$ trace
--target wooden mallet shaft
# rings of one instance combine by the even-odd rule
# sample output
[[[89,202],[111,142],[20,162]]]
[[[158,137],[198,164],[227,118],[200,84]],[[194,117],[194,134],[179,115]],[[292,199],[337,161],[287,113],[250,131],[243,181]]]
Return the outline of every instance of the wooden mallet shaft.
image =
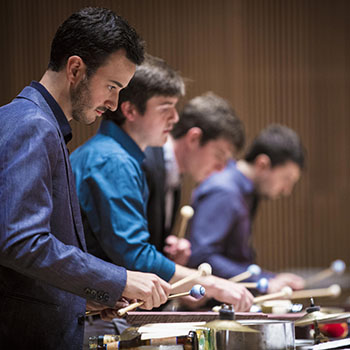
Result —
[[[139,301],[131,304],[125,307],[120,309],[117,311],[117,315],[120,317],[124,316],[127,312],[131,311],[143,305],[144,303],[143,301]],[[190,291],[169,295],[168,300],[169,300],[184,296],[187,296],[191,294],[191,289]],[[100,311],[86,311],[85,316],[91,316],[96,315],[100,313]]]
[[[85,314],[86,317],[91,316],[97,315],[100,314],[100,311],[96,311],[88,310],[90,311],[86,311]]]
[[[253,275],[248,271],[246,271],[236,276],[231,277],[229,280],[233,282],[239,282],[247,279],[251,277]]]
[[[326,269],[305,280],[305,286],[309,286],[313,285],[318,282],[328,278],[333,275],[333,272],[330,267]]]
[[[194,272],[194,273],[188,276],[187,276],[180,280],[176,282],[171,285],[172,289],[175,289],[192,281],[198,278],[203,276],[207,276],[211,275],[212,271],[211,266],[207,263],[201,263],[203,264],[199,265],[198,270]]]
[[[313,285],[318,282],[328,278],[335,274],[340,275],[343,273],[346,267],[345,262],[339,259],[334,261],[333,261],[329,268],[323,270],[313,276],[306,279],[305,282],[305,286],[309,286]]]
[[[261,269],[258,265],[254,264],[248,266],[247,270],[243,272],[242,273],[232,277],[229,280],[233,282],[239,282],[247,279],[251,277],[252,276],[256,276],[260,274],[261,273]]]
[[[268,300],[272,300],[282,298],[290,297],[292,294],[292,289],[289,287],[284,287],[281,291],[274,293],[263,295],[264,296],[255,297],[253,300],[254,303],[260,303]]]
[[[185,205],[187,206],[183,206],[180,211],[181,216],[180,227],[178,231],[177,236],[179,238],[183,238],[185,237],[188,221],[193,216],[194,212],[193,208],[191,206]]]
[[[205,293],[205,289],[200,285],[196,285],[192,287],[190,291],[175,294],[168,296],[168,300],[174,299],[176,298],[190,295],[197,299],[200,299]],[[142,301],[138,302],[136,302],[127,306],[127,307],[119,309],[116,314],[120,317],[123,317],[126,313],[135,309],[138,307],[143,305],[145,303]]]
[[[291,299],[301,299],[315,297],[338,297],[341,293],[341,288],[339,285],[335,284],[327,288],[311,289],[302,290],[298,291],[294,291],[291,296]]]
[[[247,288],[254,289],[256,289],[258,284],[257,282],[240,282],[237,284],[239,284]]]
[[[144,303],[144,301],[140,301],[131,304],[126,307],[119,309],[117,312],[118,317],[122,317],[123,316],[128,312],[133,310],[143,305]]]

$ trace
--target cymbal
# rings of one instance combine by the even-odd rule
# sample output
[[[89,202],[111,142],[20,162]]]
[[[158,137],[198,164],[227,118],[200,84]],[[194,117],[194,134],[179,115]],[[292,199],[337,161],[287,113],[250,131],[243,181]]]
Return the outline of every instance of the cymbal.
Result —
[[[304,326],[309,325],[316,321],[320,323],[326,323],[329,321],[335,321],[350,318],[350,313],[335,313],[331,314],[319,311],[315,311],[307,314],[295,321],[295,326]]]
[[[345,309],[340,307],[321,307],[320,311],[325,313],[332,314],[337,313],[341,313],[345,312]]]
[[[260,332],[256,330],[247,326],[242,325],[239,323],[233,320],[212,320],[214,321],[207,322],[204,326],[215,330],[227,330],[237,332],[245,332],[258,333]]]

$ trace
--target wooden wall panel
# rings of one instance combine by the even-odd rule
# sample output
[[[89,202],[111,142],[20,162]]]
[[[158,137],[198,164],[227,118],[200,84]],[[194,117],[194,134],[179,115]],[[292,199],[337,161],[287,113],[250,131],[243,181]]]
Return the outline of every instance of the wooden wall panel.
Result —
[[[287,124],[300,133],[308,152],[307,168],[292,197],[262,204],[256,221],[254,242],[257,249],[259,262],[271,269],[326,266],[335,258],[341,258],[350,263],[348,251],[350,243],[348,231],[349,219],[350,179],[349,56],[349,24],[350,2],[346,0],[169,0],[60,0],[0,0],[0,25],[1,55],[0,104],[8,103],[31,79],[39,79],[46,68],[51,40],[59,24],[72,12],[87,5],[108,7],[127,18],[146,41],[150,53],[164,58],[188,79],[186,100],[206,91],[211,90],[229,100],[245,123],[249,141],[262,128],[273,122]],[[69,146],[72,150],[96,132],[98,124],[87,127],[73,123],[74,139]]]

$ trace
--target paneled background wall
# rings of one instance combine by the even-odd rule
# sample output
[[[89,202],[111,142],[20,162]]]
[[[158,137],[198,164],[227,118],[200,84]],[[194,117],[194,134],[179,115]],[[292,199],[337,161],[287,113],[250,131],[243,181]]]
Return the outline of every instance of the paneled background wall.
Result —
[[[350,239],[349,229],[350,185],[350,80],[349,76],[350,38],[350,1],[346,0],[112,0],[108,1],[62,0],[0,0],[0,29],[1,55],[0,104],[8,103],[31,79],[39,79],[46,68],[51,40],[59,24],[74,11],[86,5],[109,7],[127,19],[146,41],[149,52],[165,59],[188,79],[186,100],[210,89],[230,101],[245,124],[249,141],[262,128],[272,122],[283,123],[295,129],[301,136],[308,152],[307,168],[292,197],[262,204],[256,221],[254,242],[258,253],[258,261],[268,268],[276,270],[291,268],[328,266],[333,259],[340,258],[350,263],[349,253]],[[74,138],[70,145],[71,151],[96,132],[97,124],[89,127],[73,124]]]

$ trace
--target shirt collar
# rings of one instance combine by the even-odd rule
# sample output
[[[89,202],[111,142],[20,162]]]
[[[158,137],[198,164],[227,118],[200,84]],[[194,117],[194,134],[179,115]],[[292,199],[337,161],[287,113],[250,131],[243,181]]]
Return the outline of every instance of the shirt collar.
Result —
[[[131,137],[121,128],[114,122],[110,120],[102,120],[98,133],[110,136],[114,139],[134,158],[141,164],[145,158],[145,154]]]
[[[44,98],[48,104],[54,115],[59,125],[59,127],[64,138],[66,145],[72,138],[72,130],[70,125],[63,111],[57,102],[53,97],[43,85],[36,81],[32,81],[30,85],[32,87],[36,89]]]
[[[255,189],[253,181],[244,175],[237,167],[236,161],[232,160],[230,160],[228,166],[232,167],[236,167],[235,168],[237,172],[237,180],[240,185],[239,187],[245,195],[246,194],[253,194],[255,191]]]
[[[163,146],[166,175],[166,186],[167,188],[171,188],[178,187],[179,186],[181,182],[181,178],[178,165],[176,159],[173,142],[170,136],[167,141]]]

